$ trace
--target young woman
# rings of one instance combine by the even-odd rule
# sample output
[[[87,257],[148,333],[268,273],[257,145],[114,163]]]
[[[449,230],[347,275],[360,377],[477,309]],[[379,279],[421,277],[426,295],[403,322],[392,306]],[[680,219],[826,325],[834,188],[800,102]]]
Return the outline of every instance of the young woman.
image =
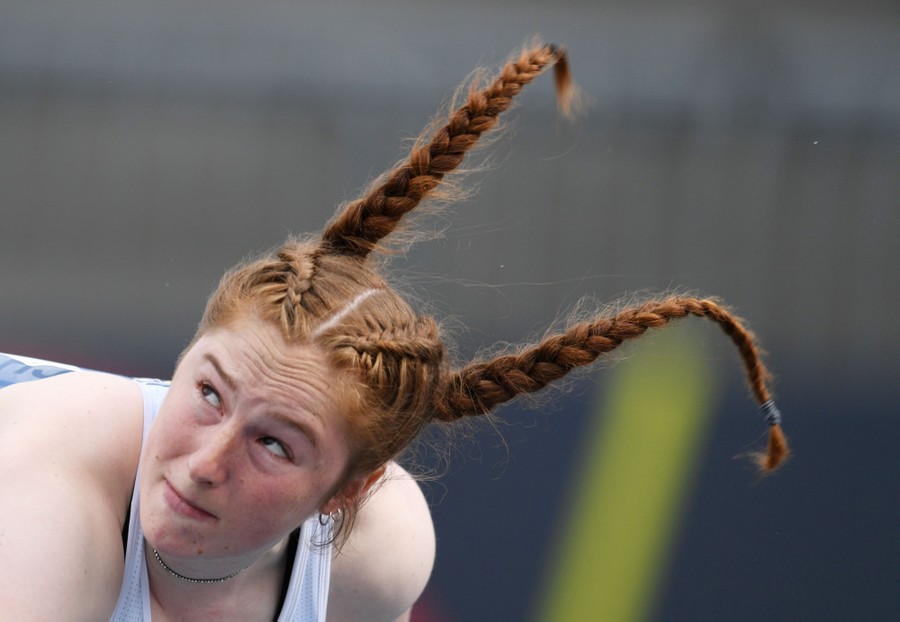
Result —
[[[738,320],[713,300],[671,295],[579,324],[516,352],[453,368],[435,319],[418,313],[384,281],[370,256],[406,215],[434,193],[526,84],[553,65],[561,107],[566,112],[573,96],[564,52],[555,46],[537,44],[527,47],[482,88],[473,88],[443,126],[417,143],[406,162],[385,174],[362,198],[345,206],[319,237],[288,240],[273,253],[229,270],[211,297],[193,341],[180,358],[170,384],[68,369],[14,356],[0,359],[0,377],[12,385],[0,390],[0,494],[5,508],[0,518],[0,598],[6,615],[15,620],[405,620],[427,581],[434,556],[434,537],[429,513],[419,489],[394,460],[427,424],[483,415],[523,393],[534,392],[651,329],[692,314],[716,321],[739,348],[753,393],[770,423],[770,446],[759,464],[771,471],[788,453],[753,337]]]

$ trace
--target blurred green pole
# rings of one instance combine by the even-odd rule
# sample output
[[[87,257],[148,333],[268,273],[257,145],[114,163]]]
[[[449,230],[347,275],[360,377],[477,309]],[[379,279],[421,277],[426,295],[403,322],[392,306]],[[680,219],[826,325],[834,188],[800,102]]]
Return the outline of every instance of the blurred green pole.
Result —
[[[703,359],[699,343],[685,326],[656,334],[647,343],[635,344],[633,357],[617,364],[606,394],[593,406],[594,424],[588,432],[577,480],[557,545],[558,555],[545,583],[548,588],[536,619],[542,622],[566,622],[596,620],[607,622],[636,622],[646,620],[652,614],[680,516],[680,510],[702,448],[709,422],[714,384],[709,362]]]

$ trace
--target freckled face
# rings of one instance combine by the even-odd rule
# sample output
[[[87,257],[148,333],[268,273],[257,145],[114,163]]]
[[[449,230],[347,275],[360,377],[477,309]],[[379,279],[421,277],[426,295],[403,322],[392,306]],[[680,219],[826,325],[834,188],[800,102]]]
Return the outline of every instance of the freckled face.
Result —
[[[140,506],[141,524],[148,543],[172,557],[191,557],[201,555],[208,559],[250,555],[267,550],[319,509],[340,479],[349,461],[349,452],[338,407],[333,398],[340,376],[328,367],[314,346],[286,343],[277,328],[266,323],[247,320],[227,329],[216,329],[202,336],[184,356],[172,381],[171,388],[148,435],[141,457]]]

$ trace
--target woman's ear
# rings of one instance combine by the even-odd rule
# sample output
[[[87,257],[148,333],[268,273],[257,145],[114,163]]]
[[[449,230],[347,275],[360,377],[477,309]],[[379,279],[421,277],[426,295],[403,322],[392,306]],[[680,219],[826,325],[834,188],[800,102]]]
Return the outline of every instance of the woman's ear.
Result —
[[[320,508],[320,513],[324,515],[332,514],[341,510],[345,507],[352,505],[363,499],[370,490],[384,475],[387,465],[383,465],[368,475],[362,475],[351,479],[330,499]]]

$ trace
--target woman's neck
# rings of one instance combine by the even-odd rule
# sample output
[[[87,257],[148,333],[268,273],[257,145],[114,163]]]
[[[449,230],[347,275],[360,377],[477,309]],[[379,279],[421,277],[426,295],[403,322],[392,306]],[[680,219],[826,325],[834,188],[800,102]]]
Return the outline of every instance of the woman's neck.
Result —
[[[185,620],[199,621],[206,620],[271,620],[276,617],[287,554],[287,537],[259,557],[245,560],[246,569],[230,579],[216,582],[196,582],[174,576],[179,573],[185,577],[224,577],[242,568],[239,563],[232,565],[231,569],[194,564],[192,568],[167,568],[157,562],[152,548],[145,543],[145,554],[150,586],[151,609],[154,622]]]

